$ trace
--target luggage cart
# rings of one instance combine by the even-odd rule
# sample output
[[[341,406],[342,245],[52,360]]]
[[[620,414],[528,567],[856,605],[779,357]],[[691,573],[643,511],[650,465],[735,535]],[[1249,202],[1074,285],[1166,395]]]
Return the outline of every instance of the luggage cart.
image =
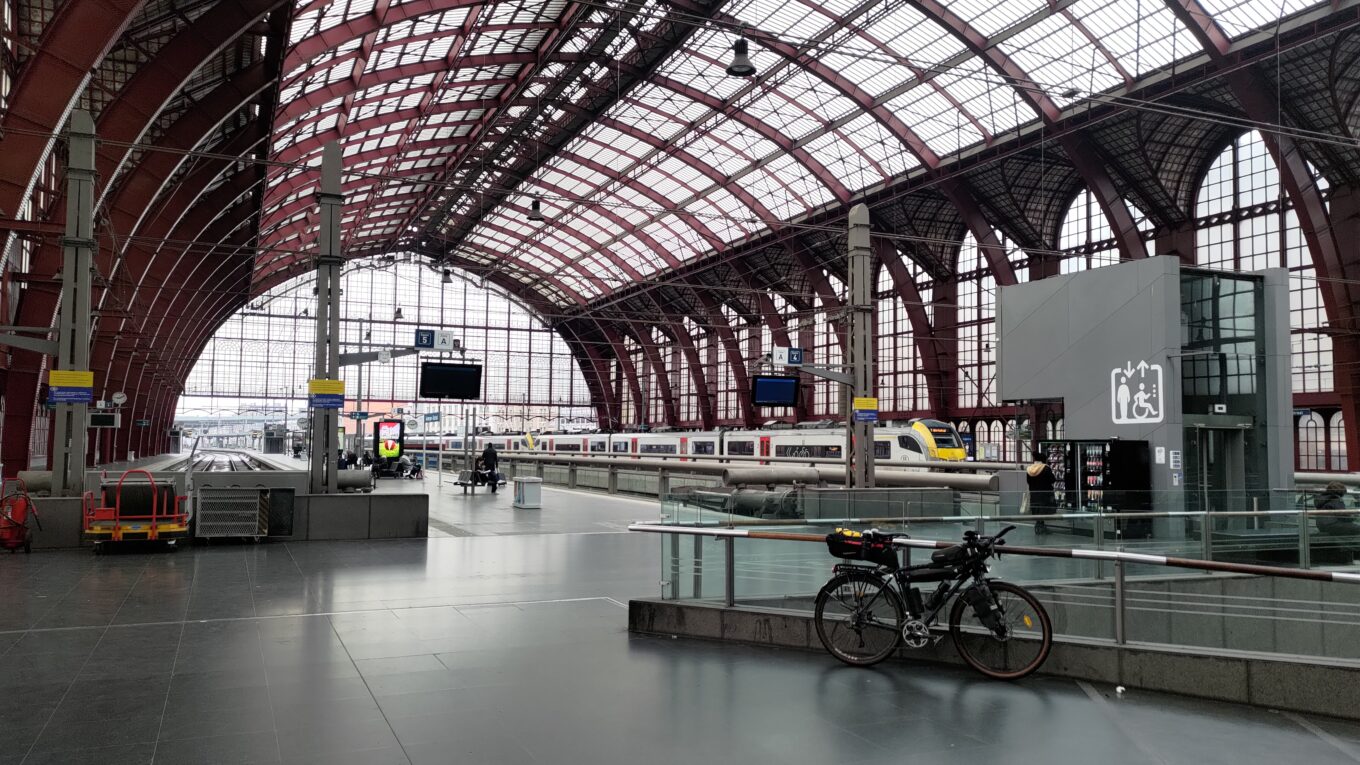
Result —
[[[189,537],[189,515],[182,508],[186,497],[174,493],[173,483],[158,484],[150,472],[142,469],[124,471],[115,486],[102,485],[98,502],[92,492],[85,494],[84,521],[84,538],[94,544],[96,553],[101,553],[104,543],[126,541],[170,541]],[[132,476],[145,477],[144,481],[139,478],[129,481]]]
[[[4,479],[0,487],[0,548],[8,549],[12,554],[21,548],[27,554],[31,552],[33,531],[28,522],[30,517],[40,530],[42,527],[36,509],[23,481],[16,478]]]

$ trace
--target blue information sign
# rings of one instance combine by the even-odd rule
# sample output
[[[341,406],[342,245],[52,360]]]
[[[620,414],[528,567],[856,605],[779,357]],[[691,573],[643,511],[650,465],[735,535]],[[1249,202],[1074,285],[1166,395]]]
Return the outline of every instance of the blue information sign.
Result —
[[[349,418],[360,421],[368,419],[369,413],[364,411],[356,411],[348,413]]]
[[[344,394],[309,394],[309,407],[314,408],[338,409],[343,407],[344,401]]]
[[[93,389],[80,387],[75,388],[61,387],[49,387],[48,403],[57,404],[91,403],[93,399]]]
[[[415,332],[415,340],[414,347],[419,348],[434,348],[435,342],[435,331],[428,329],[417,329]]]
[[[436,423],[440,421],[441,417],[440,413],[436,412],[424,414],[423,419],[424,423]]]
[[[878,422],[878,410],[854,410],[854,422]]]
[[[803,365],[803,348],[790,347],[788,350],[788,365],[793,366]]]

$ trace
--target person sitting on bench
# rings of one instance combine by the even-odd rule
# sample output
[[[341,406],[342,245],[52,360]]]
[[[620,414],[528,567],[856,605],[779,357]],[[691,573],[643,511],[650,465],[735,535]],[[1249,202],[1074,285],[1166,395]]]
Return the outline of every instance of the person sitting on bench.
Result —
[[[1334,536],[1360,536],[1360,524],[1357,523],[1354,515],[1314,515],[1319,533]],[[1315,498],[1314,505],[1317,510],[1346,510],[1344,498],[1347,492],[1346,486],[1339,481],[1332,481],[1326,485],[1322,493]]]

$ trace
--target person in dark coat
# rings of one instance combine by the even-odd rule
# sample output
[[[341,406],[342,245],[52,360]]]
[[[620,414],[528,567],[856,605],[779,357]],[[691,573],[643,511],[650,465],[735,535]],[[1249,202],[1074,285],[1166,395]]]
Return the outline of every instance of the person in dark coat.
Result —
[[[1031,515],[1045,515],[1054,513],[1056,506],[1054,491],[1057,480],[1056,475],[1047,461],[1047,456],[1040,452],[1033,452],[1034,462],[1025,469],[1029,494],[1029,507]],[[1035,522],[1035,534],[1047,534],[1045,521],[1040,520]]]
[[[482,465],[482,469],[486,472],[488,482],[494,493],[498,484],[497,476],[498,466],[498,455],[493,444],[488,443],[481,455],[480,460]]]
[[[1360,536],[1360,526],[1353,515],[1314,515],[1319,532],[1329,535],[1340,536]],[[1346,510],[1344,497],[1347,493],[1347,487],[1340,482],[1334,481],[1327,484],[1314,501],[1315,508],[1319,510]]]

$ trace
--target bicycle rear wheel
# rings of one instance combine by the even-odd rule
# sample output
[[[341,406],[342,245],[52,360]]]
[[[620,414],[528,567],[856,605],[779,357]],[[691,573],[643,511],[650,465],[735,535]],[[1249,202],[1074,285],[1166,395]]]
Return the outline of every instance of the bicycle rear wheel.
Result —
[[[817,634],[826,650],[841,661],[854,666],[870,666],[888,657],[898,645],[904,620],[904,610],[899,596],[885,580],[868,572],[846,572],[833,577],[819,592],[816,599],[814,621]]]
[[[1039,668],[1049,655],[1052,643],[1052,629],[1050,617],[1037,599],[1025,589],[1007,582],[993,581],[987,583],[996,617],[989,617],[990,625],[962,595],[954,602],[949,621],[950,631],[958,653],[974,669],[992,678],[1011,680],[1025,677]]]

